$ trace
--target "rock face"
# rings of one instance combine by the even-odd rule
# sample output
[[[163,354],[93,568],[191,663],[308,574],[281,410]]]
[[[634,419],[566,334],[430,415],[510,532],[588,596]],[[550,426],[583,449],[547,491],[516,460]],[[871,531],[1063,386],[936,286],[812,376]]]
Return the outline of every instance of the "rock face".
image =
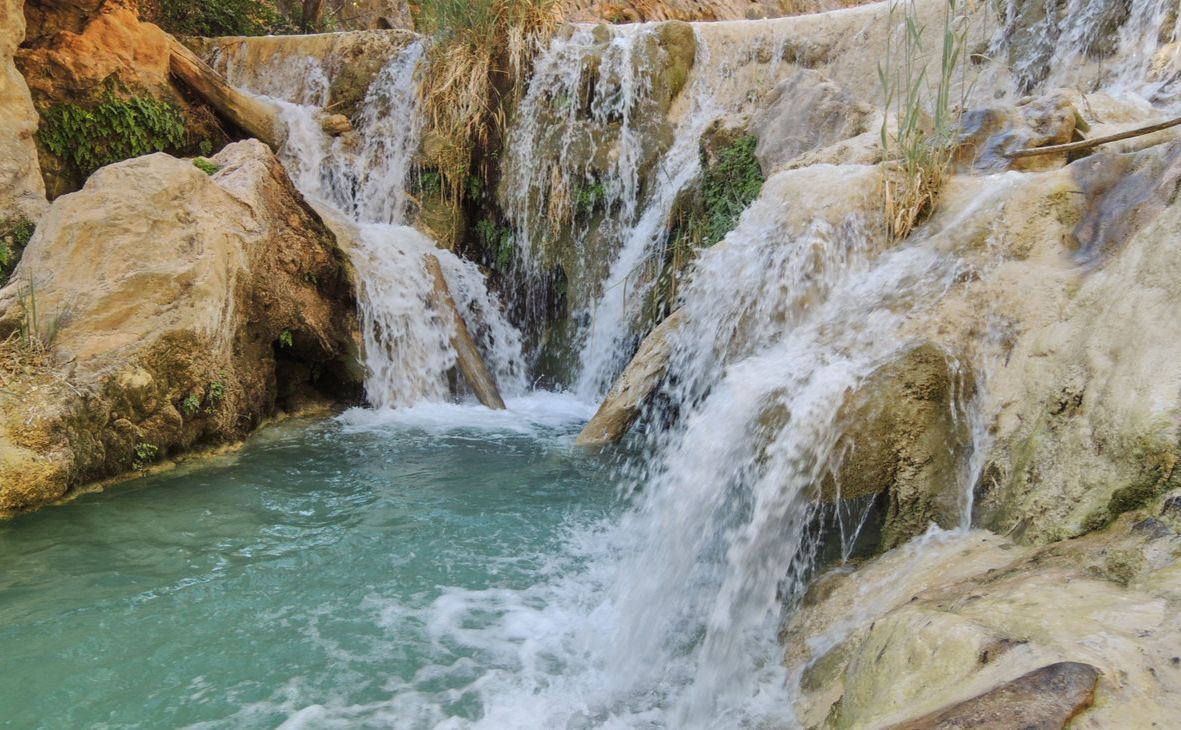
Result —
[[[233,138],[209,108],[192,100],[189,94],[174,84],[170,75],[170,36],[154,24],[139,22],[134,2],[123,0],[28,0],[25,12],[30,21],[28,42],[17,52],[16,61],[28,85],[37,109],[43,116],[67,104],[89,109],[113,97],[153,99],[176,111],[184,129],[182,139],[150,149],[166,149],[176,153],[197,154],[219,149]],[[92,169],[81,169],[65,155],[55,152],[44,140],[38,139],[38,154],[50,199],[78,189]],[[71,149],[89,143],[72,130],[64,144]],[[93,128],[97,136],[112,136],[113,130]]]
[[[25,351],[47,351],[5,387],[22,396],[0,400],[0,511],[22,511],[57,500],[81,485],[133,469],[201,444],[238,440],[280,407],[297,410],[322,395],[349,397],[358,394],[354,301],[336,241],[295,190],[275,157],[259,142],[244,142],[230,146],[213,160],[221,169],[212,178],[188,162],[157,154],[101,169],[80,192],[57,199],[40,225],[8,287],[0,291],[0,339],[18,330]]]
[[[46,207],[45,192],[33,139],[37,129],[38,119],[25,81],[14,64],[14,56],[25,35],[25,23],[22,0],[1,0],[0,5],[0,221],[16,218],[37,220]]]
[[[673,348],[670,338],[680,328],[684,314],[677,312],[668,317],[645,338],[635,356],[613,386],[593,418],[584,428],[577,438],[577,444],[581,446],[598,446],[619,441],[637,419],[666,374]]]

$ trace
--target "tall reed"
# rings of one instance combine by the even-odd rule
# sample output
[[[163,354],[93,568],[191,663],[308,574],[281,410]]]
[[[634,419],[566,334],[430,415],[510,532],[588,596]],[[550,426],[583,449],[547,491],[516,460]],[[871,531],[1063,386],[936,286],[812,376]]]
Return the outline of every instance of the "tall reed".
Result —
[[[884,56],[878,67],[879,80],[885,99],[881,138],[884,161],[884,206],[887,228],[893,240],[905,239],[918,224],[935,210],[941,188],[952,167],[955,139],[970,88],[965,65],[968,25],[957,0],[946,0],[941,31],[941,50],[936,78],[929,73],[930,61],[926,47],[927,27],[920,21],[915,0],[898,0],[891,4],[888,16],[889,28]],[[895,123],[891,134],[891,113]]]

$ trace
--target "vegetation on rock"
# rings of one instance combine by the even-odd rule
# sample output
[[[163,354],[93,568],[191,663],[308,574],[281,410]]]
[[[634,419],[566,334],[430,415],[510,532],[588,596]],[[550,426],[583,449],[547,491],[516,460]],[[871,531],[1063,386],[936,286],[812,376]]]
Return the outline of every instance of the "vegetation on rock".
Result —
[[[213,36],[240,35],[246,36],[267,34],[293,30],[291,24],[272,0],[161,0],[157,21],[165,30],[178,35]]]
[[[35,224],[22,218],[16,218],[7,220],[0,220],[0,287],[6,283],[17,263],[24,248],[32,237],[35,231]]]
[[[171,103],[149,96],[133,96],[124,100],[109,92],[103,101],[89,108],[69,102],[56,105],[43,112],[38,138],[49,152],[68,163],[83,180],[102,166],[156,152],[179,153],[188,143],[184,115]]]

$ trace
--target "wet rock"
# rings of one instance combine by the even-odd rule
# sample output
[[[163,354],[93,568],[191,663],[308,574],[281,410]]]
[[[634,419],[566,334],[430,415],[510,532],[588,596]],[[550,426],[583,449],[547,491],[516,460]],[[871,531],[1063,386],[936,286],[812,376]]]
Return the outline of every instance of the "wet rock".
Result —
[[[636,420],[656,389],[664,379],[672,352],[671,335],[680,328],[683,322],[683,313],[678,311],[666,319],[646,337],[635,356],[613,386],[595,415],[578,436],[576,443],[581,446],[598,446],[619,441]]]
[[[756,152],[762,168],[769,173],[785,167],[795,158],[805,153],[823,148],[866,132],[873,118],[873,108],[858,101],[838,84],[816,71],[800,68],[782,81],[770,95],[764,107],[753,116],[750,127],[760,139]]]
[[[917,719],[892,726],[891,730],[953,730],[963,728],[974,728],[978,730],[1005,730],[1018,727],[1031,730],[1060,730],[1078,714],[1092,705],[1100,671],[1091,665],[1077,662],[1059,662],[1033,671],[969,700]]]
[[[1110,256],[1173,203],[1181,180],[1181,142],[1174,142],[1166,146],[1133,154],[1101,153],[1071,166],[1071,171],[1089,202],[1086,213],[1073,231],[1076,259],[1083,263],[1093,263]]]
[[[821,486],[821,498],[826,501],[855,499],[888,491],[889,503],[882,539],[886,550],[926,531],[931,522],[947,529],[956,525],[960,517],[962,497],[955,490],[960,461],[964,458],[969,440],[963,418],[959,417],[960,398],[970,397],[971,385],[959,372],[947,354],[933,345],[921,345],[882,367],[867,379],[842,407],[839,422],[847,425],[836,447],[836,466]]]
[[[994,172],[1007,169],[1042,170],[1060,167],[1067,162],[1067,153],[1040,155],[1012,160],[1005,155],[1022,149],[1035,148],[1067,143],[1079,138],[1079,131],[1085,131],[1086,126],[1070,98],[1064,94],[1054,94],[1028,100],[1013,107],[996,107],[970,110],[962,119],[956,154],[960,166],[980,172]]]
[[[26,396],[0,400],[0,513],[42,506],[89,482],[126,472],[195,446],[238,440],[282,406],[278,393],[350,398],[358,394],[354,302],[341,254],[332,235],[299,196],[274,155],[258,141],[233,144],[211,160],[222,169],[212,177],[185,160],[157,154],[110,166],[97,172],[82,191],[56,200],[44,218],[7,287],[0,291],[0,341],[18,329],[46,349],[13,387]],[[14,337],[5,355],[17,359],[34,357],[16,350]],[[281,374],[303,372],[306,379],[280,381]],[[304,366],[279,368],[281,360]]]
[[[0,0],[0,223],[15,218],[35,221],[46,209],[45,191],[33,139],[38,126],[38,119],[25,80],[14,65],[14,55],[25,36],[26,27],[22,0]]]

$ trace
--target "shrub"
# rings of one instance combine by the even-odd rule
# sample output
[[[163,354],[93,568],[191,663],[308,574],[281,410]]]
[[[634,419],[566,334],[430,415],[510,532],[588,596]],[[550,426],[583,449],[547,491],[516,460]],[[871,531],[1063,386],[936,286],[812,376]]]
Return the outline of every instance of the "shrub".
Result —
[[[740,138],[721,150],[713,164],[709,165],[702,151],[704,214],[703,247],[711,246],[719,241],[734,228],[740,216],[760,194],[765,178],[755,154],[758,138],[748,135]]]
[[[53,106],[44,113],[38,136],[47,150],[64,161],[84,179],[102,166],[155,152],[179,152],[186,144],[187,138],[184,117],[181,111],[168,102],[148,96],[139,96],[123,99],[108,93],[105,100],[90,108],[68,103]]]
[[[159,23],[165,30],[178,35],[212,36],[239,35],[249,36],[290,31],[290,26],[272,0],[160,0]]]
[[[16,218],[0,221],[0,286],[6,283],[20,256],[35,231],[35,225],[31,222],[21,218]]]
[[[222,169],[221,167],[204,158],[195,158],[193,161],[193,165],[210,176],[214,175]]]

